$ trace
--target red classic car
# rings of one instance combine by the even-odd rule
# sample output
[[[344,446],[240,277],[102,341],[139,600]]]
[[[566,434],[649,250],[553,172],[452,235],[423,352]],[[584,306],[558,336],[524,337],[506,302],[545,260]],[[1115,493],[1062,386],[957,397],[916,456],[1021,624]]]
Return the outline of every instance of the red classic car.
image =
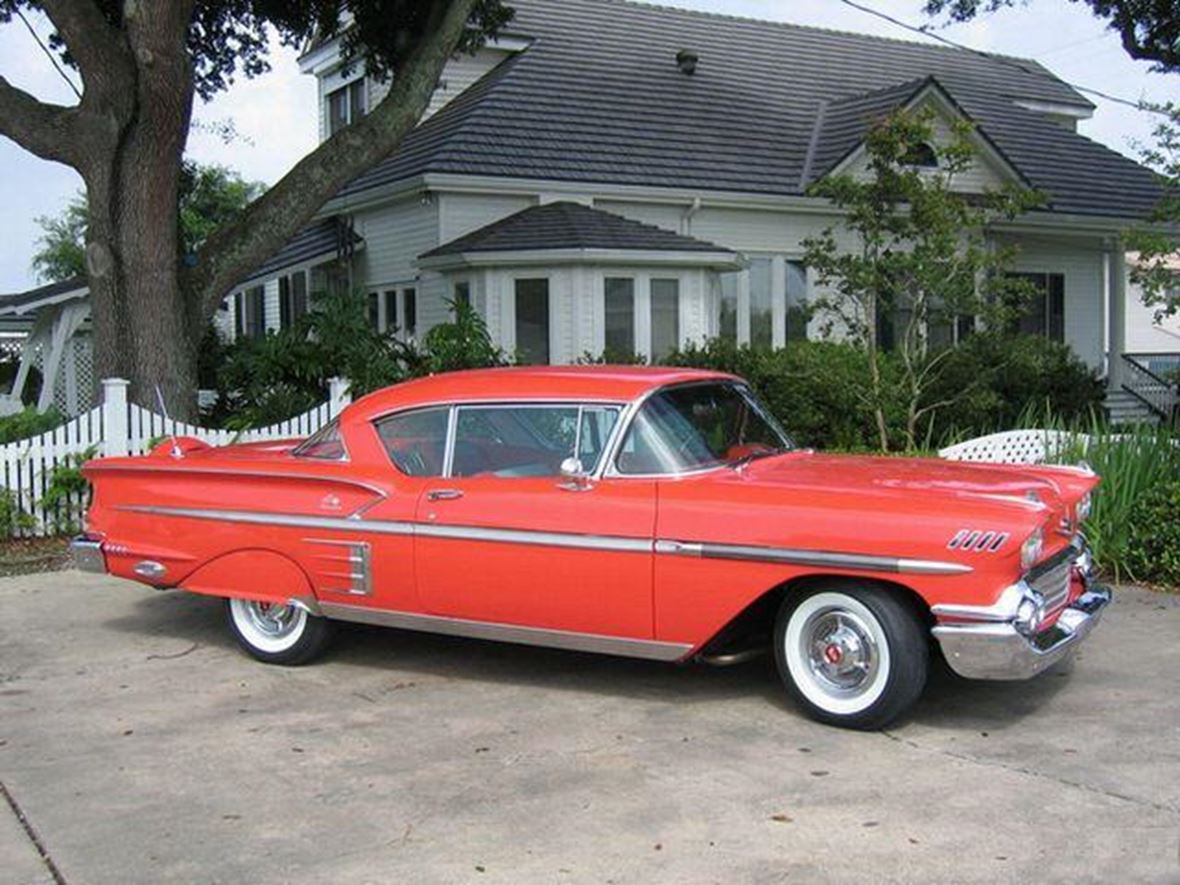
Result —
[[[265,663],[300,664],[320,653],[338,620],[670,661],[730,662],[770,646],[787,689],[808,713],[825,722],[859,728],[881,728],[915,703],[938,652],[963,677],[998,679],[1028,678],[1062,658],[1092,629],[1111,594],[1091,581],[1088,551],[1080,531],[1097,478],[1085,468],[1017,467],[894,458],[825,455],[797,448],[740,378],[714,372],[632,367],[546,367],[469,371],[411,381],[363,397],[307,441],[213,447],[194,439],[167,440],[147,456],[93,460],[84,469],[95,490],[85,534],[73,542],[78,565],[151,585],[225,597],[230,627],[245,650]]]

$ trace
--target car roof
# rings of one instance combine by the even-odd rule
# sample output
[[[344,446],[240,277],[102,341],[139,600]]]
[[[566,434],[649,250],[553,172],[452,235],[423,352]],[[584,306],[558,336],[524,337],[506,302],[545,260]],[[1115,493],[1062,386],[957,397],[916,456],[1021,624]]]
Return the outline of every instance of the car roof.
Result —
[[[608,402],[629,402],[656,388],[685,382],[737,380],[735,376],[715,371],[668,367],[593,365],[589,366],[532,366],[454,371],[412,380],[381,389],[362,397],[346,410],[351,416],[370,417],[398,409],[430,404],[470,401],[571,399]]]

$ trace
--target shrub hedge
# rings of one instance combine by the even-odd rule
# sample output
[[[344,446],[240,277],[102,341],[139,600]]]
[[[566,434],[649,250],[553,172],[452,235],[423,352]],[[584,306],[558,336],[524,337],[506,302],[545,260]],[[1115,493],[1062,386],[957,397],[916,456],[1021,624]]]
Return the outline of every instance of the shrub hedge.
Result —
[[[1042,410],[1069,420],[1082,419],[1101,411],[1103,383],[1067,346],[1037,337],[978,334],[951,351],[937,355],[939,363],[932,382],[924,392],[923,403],[948,402],[930,414],[923,425],[923,446],[929,448],[1015,426],[1022,415]],[[864,393],[868,388],[868,365],[861,350],[851,344],[831,341],[796,341],[779,350],[757,350],[714,339],[701,346],[689,347],[671,355],[665,363],[733,372],[746,378],[801,445],[820,448],[869,449],[878,448],[872,408]],[[882,366],[888,400],[883,404],[892,448],[903,448],[905,405],[899,386],[900,371],[895,359],[886,354]]]

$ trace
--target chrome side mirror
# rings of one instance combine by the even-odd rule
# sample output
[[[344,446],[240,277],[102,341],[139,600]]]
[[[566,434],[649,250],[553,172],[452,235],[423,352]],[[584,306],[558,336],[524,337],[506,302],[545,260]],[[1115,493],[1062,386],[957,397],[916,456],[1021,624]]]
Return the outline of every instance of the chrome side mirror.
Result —
[[[560,474],[564,481],[558,485],[561,489],[578,491],[585,490],[590,487],[589,477],[580,459],[575,456],[569,456],[562,461],[559,468]]]
[[[568,479],[576,479],[585,478],[586,474],[580,459],[574,456],[571,456],[564,459],[561,463],[559,468],[561,476]]]

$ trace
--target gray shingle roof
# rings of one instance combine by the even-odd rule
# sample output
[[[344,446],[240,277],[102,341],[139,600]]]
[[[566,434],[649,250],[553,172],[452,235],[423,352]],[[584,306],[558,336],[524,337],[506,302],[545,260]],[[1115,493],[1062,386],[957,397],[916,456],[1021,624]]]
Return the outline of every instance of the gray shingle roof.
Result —
[[[361,237],[342,225],[336,215],[308,225],[291,238],[280,250],[238,286],[246,285],[260,279],[273,276],[284,269],[296,266],[323,256],[328,256],[354,249],[364,241]]]
[[[821,102],[853,121],[868,93],[903,92],[906,87],[932,75],[1031,185],[1047,193],[1054,211],[1118,216],[1143,215],[1159,195],[1154,175],[1132,161],[1013,102],[1020,99],[1090,108],[1090,103],[1035,62],[923,44],[611,0],[511,0],[517,13],[510,32],[534,38],[528,49],[497,67],[410,135],[399,151],[344,188],[346,195],[426,172],[470,174],[789,195],[801,193],[804,167]],[[695,75],[679,73],[675,53],[687,46],[701,56]]]
[[[420,257],[425,258],[466,253],[534,250],[591,249],[696,252],[728,252],[723,247],[576,203],[562,201],[527,208],[427,252]]]
[[[47,284],[24,292],[0,294],[0,315],[21,315],[35,311],[46,305],[77,297],[85,297],[88,293],[88,283],[86,277],[77,277],[68,280]]]

